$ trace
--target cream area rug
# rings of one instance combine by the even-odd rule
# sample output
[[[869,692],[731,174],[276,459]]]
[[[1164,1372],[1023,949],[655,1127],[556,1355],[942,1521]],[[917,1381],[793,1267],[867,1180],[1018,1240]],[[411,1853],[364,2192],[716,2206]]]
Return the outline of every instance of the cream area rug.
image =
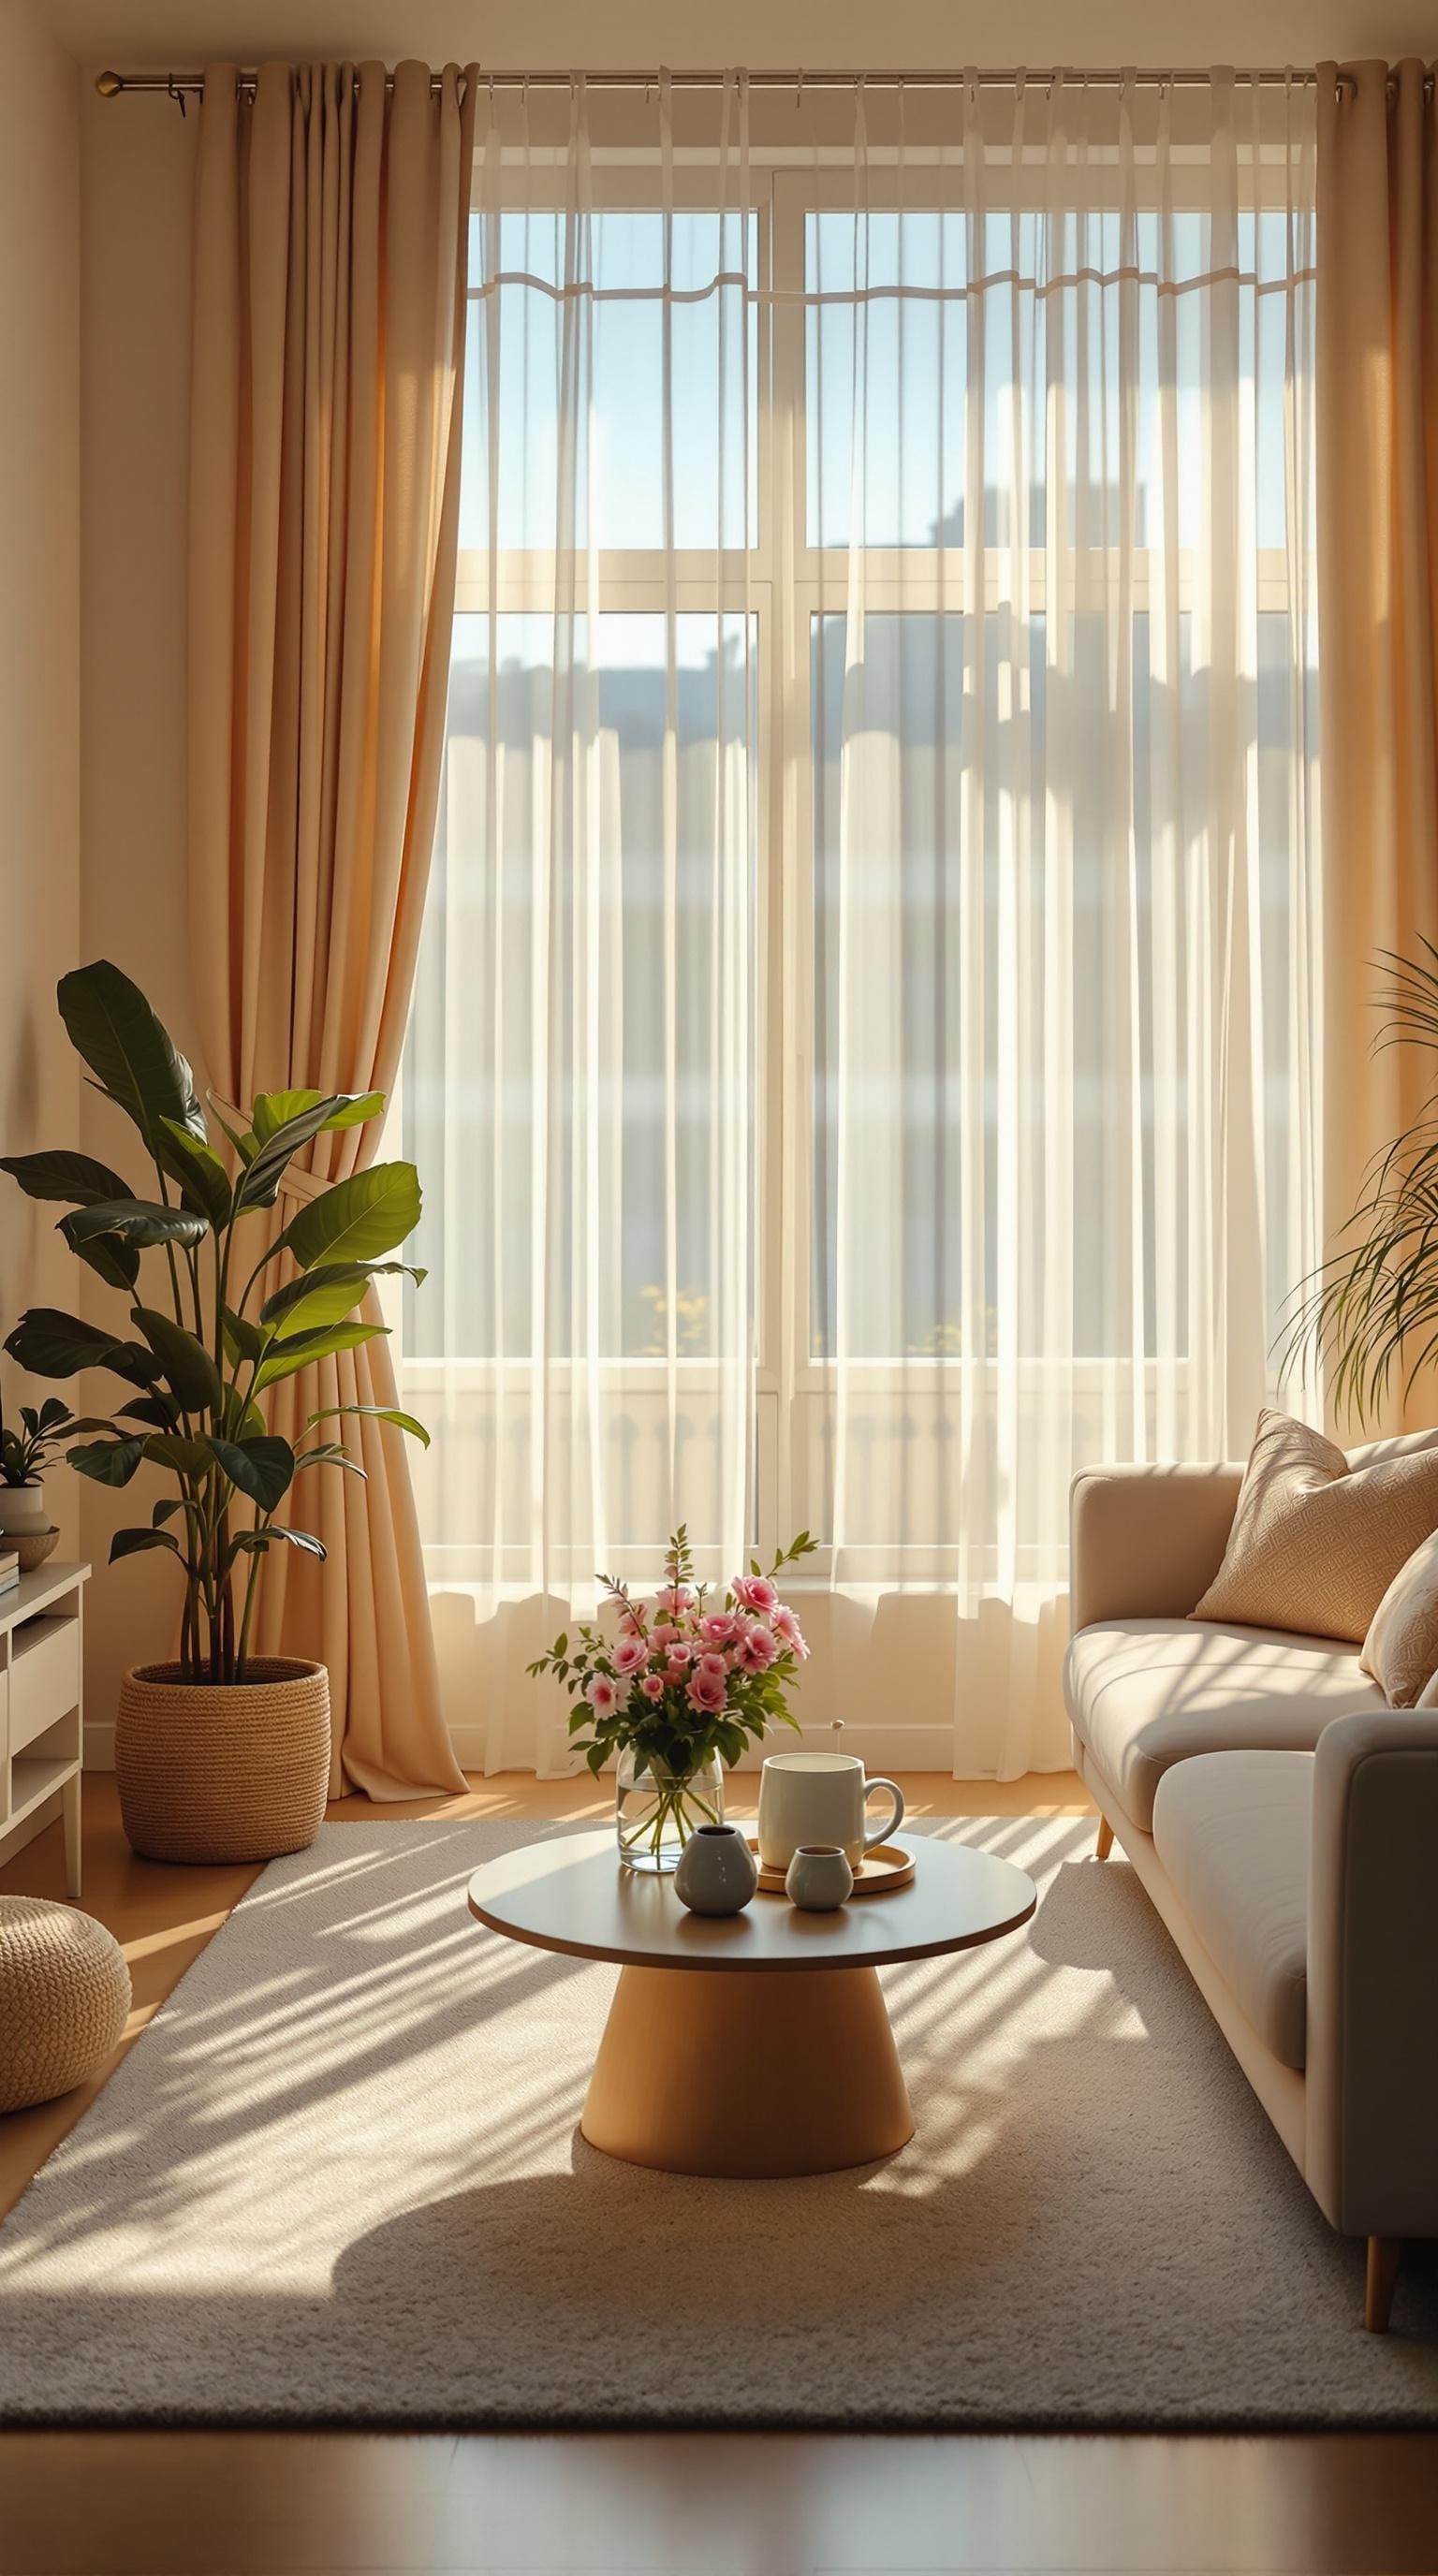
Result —
[[[1438,2423],[1438,2277],[1404,2272],[1390,2338],[1361,2331],[1361,2249],[1334,2238],[1289,2164],[1126,1863],[1094,1864],[1088,1821],[960,1819],[938,1830],[1014,1858],[1039,1881],[1039,1911],[1025,1931],[985,1950],[884,1972],[919,2123],[913,2144],[886,2165],[794,2183],[707,2183],[635,2170],[589,2149],[576,2125],[615,1971],[514,1946],[473,1923],[464,1905],[467,1874],[537,1828],[472,1822],[326,1825],[312,1851],[269,1867],[0,2231],[0,2419],[12,2422],[298,2423],[460,2427],[713,2425],[943,2428]]]

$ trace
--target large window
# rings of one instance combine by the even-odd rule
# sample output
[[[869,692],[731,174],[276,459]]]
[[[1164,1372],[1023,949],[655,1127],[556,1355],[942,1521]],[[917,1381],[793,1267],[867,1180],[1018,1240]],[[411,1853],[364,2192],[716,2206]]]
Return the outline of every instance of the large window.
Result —
[[[443,815],[403,1093],[408,1142],[429,1183],[418,1253],[433,1275],[404,1317],[405,1369],[467,1462],[427,1492],[428,1536],[456,1571],[554,1475],[588,1497],[565,1525],[579,1566],[597,1528],[638,1561],[680,1484],[716,1539],[736,1441],[747,1542],[807,1521],[840,1581],[1061,1582],[1067,1473],[1096,1452],[1212,1454],[1264,1393],[1277,1310],[1312,1254],[1315,1151],[1307,1076],[1317,894],[1309,396],[1313,240],[1306,139],[1242,124],[1239,149],[1113,135],[1081,151],[1053,108],[1025,145],[791,154],[611,160],[569,172],[492,153],[474,236],[461,555]]]

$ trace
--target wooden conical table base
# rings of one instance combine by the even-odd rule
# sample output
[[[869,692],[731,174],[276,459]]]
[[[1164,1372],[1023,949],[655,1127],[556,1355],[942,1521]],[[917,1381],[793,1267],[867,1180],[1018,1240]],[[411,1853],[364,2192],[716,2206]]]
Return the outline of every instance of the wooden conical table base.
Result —
[[[726,2178],[783,2178],[842,2169],[890,2156],[913,2136],[912,2112],[878,1978],[869,1966],[795,1974],[695,1972],[628,1966],[621,1973],[588,2091],[581,2132],[591,2145],[626,2161],[670,2172]]]

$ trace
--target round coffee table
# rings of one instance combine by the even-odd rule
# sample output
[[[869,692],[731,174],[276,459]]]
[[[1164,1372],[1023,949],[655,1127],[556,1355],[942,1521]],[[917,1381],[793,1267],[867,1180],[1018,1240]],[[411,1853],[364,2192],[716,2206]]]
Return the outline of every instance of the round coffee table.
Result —
[[[617,1962],[622,1970],[595,2062],[582,2121],[583,2137],[612,2156],[661,2170],[718,2177],[778,2178],[840,2169],[893,2155],[914,2133],[913,2118],[876,1967],[977,1947],[1019,1928],[1035,1910],[1035,1886],[1017,1866],[959,1843],[918,1837],[914,1882],[887,1895],[860,1896],[832,1915],[799,1912],[783,1898],[757,1895],[743,1914],[721,1919],[697,1917],[681,1906],[671,1879],[622,1869],[612,1828],[525,1846],[480,1868],[469,1881],[468,1905],[479,1921],[513,1940],[573,1956]]]

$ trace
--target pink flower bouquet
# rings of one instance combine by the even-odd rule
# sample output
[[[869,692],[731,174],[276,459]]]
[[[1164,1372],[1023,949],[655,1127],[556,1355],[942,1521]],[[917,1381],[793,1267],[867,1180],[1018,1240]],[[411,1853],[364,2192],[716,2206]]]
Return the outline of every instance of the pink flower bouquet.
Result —
[[[714,1587],[697,1581],[684,1526],[668,1542],[662,1584],[650,1603],[635,1598],[621,1580],[600,1577],[604,1599],[599,1620],[564,1634],[529,1669],[531,1675],[554,1673],[574,1701],[568,1732],[596,1777],[611,1753],[621,1756],[621,1775],[645,1778],[650,1865],[662,1866],[661,1849],[676,1854],[695,1826],[722,1816],[722,1771],[776,1722],[797,1727],[785,1694],[808,1652],[798,1618],[779,1596],[775,1577],[816,1548],[804,1531],[763,1572],[756,1560],[717,1600]],[[621,1815],[621,1849],[628,1849]]]

